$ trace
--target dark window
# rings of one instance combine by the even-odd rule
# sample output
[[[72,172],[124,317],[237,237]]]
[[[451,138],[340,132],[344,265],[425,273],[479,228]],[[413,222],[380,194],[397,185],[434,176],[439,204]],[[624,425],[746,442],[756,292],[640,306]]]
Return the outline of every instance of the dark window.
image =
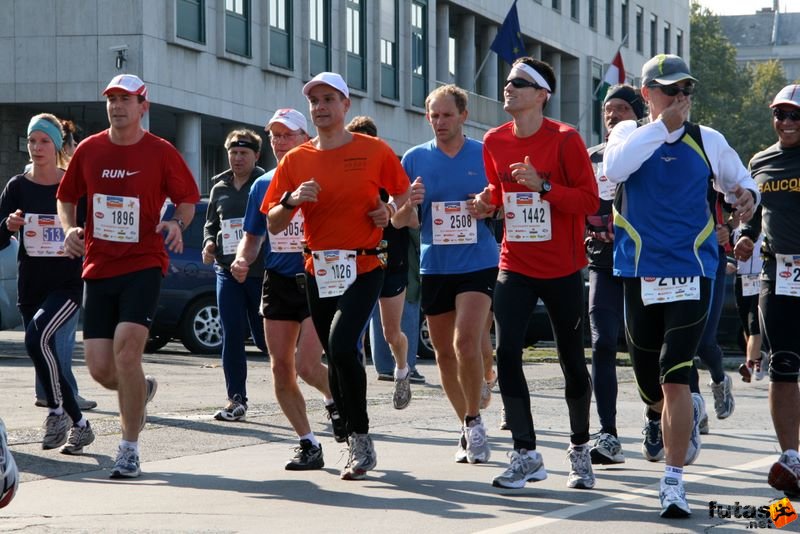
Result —
[[[226,0],[225,23],[225,33],[226,51],[239,55],[248,57],[251,55],[250,46],[250,4],[249,0]]]
[[[606,5],[605,22],[605,32],[607,37],[613,38],[613,18],[614,14],[613,9],[613,0],[606,0],[605,5]]]
[[[666,54],[671,54],[671,25],[665,22],[663,30],[664,52]]]
[[[621,34],[620,38],[626,47],[629,46],[628,36],[629,34],[629,5],[627,0],[623,0],[621,4]]]
[[[580,3],[579,0],[571,0],[570,3],[570,15],[573,20],[578,21],[579,21],[579,7]]]
[[[684,39],[683,30],[676,30],[676,54],[683,57]]]
[[[399,99],[398,80],[398,52],[397,45],[399,29],[398,22],[398,0],[380,0],[380,58],[381,72],[380,76],[381,84],[380,92],[381,96],[395,100]]]
[[[427,81],[428,73],[427,50],[427,4],[426,0],[412,0],[411,7],[411,44],[412,48],[411,59],[412,83],[412,104],[419,107],[424,107],[424,102],[427,95]]]
[[[309,25],[310,51],[310,74],[313,76],[321,72],[330,71],[330,35],[329,0],[311,0],[309,13],[310,15]]]
[[[347,0],[346,7],[347,72],[347,82],[350,87],[366,90],[366,50],[365,46],[366,18],[366,3],[361,0]]]
[[[270,47],[269,60],[270,64],[287,69],[293,68],[292,53],[292,4],[291,0],[269,0],[269,39]]]
[[[200,43],[205,43],[205,31],[204,0],[177,0],[176,11],[177,26],[176,31],[178,37]]]
[[[636,13],[636,51],[643,54],[643,24],[644,12],[642,6],[637,6]]]
[[[596,30],[597,28],[597,0],[589,0],[588,7],[588,23],[589,27]]]
[[[657,42],[658,34],[658,19],[655,14],[651,14],[650,21],[650,51],[651,57],[658,54]]]

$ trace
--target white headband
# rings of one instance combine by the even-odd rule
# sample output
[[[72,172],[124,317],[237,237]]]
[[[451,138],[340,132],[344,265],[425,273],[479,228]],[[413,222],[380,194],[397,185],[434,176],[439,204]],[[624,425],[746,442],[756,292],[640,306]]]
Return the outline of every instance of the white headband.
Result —
[[[552,90],[550,86],[540,73],[530,66],[523,62],[518,62],[520,63],[515,64],[513,68],[518,69],[524,72],[530,76],[536,83],[547,91],[547,99],[549,100]]]

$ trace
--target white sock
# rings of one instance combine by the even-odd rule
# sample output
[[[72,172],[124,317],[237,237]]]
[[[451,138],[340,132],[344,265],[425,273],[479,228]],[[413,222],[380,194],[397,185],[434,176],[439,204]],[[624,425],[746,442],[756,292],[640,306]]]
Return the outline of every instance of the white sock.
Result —
[[[313,432],[310,432],[310,433],[300,436],[299,437],[301,441],[305,439],[310,441],[314,446],[319,446],[319,443]]]
[[[797,459],[800,459],[800,452],[799,454],[797,450],[792,449],[788,449],[784,451],[783,450],[783,455],[787,455],[785,456],[790,457]]]
[[[49,410],[49,414],[54,415],[59,415],[59,416],[64,414],[64,411],[62,406],[58,406],[57,408],[50,408]]]
[[[138,442],[132,442],[124,440],[120,440],[120,448],[128,448],[133,449],[138,455],[139,451],[138,446]]]
[[[683,468],[667,465],[666,464],[664,473],[665,477],[668,477],[676,479],[680,482],[682,482]]]
[[[335,402],[332,398],[324,398],[325,407],[326,406],[330,406],[336,403]]]
[[[88,422],[84,415],[83,415],[79,421],[75,423],[75,426],[77,426],[81,428],[85,428],[87,426]]]
[[[395,380],[399,380],[403,379],[409,374],[410,370],[408,366],[406,365],[407,366],[402,369],[397,368],[399,367],[395,367],[394,372],[394,376]]]

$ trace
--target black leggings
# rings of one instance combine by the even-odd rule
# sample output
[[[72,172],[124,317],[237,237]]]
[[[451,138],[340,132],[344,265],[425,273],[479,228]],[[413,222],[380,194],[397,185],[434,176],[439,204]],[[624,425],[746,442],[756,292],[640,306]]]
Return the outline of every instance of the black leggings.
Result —
[[[320,298],[315,277],[306,273],[309,307],[314,325],[328,359],[328,373],[332,395],[341,416],[345,421],[348,434],[353,433],[366,434],[369,430],[366,396],[366,373],[361,360],[361,353],[358,348],[362,333],[380,294],[384,278],[384,271],[379,268],[369,272],[359,274],[354,282],[341,296]]]
[[[498,378],[507,421],[511,429],[515,449],[536,449],[536,439],[528,385],[523,369],[522,356],[528,322],[540,298],[546,307],[552,326],[559,360],[566,383],[565,394],[570,420],[571,440],[572,444],[583,444],[589,441],[589,416],[592,390],[590,376],[586,365],[583,346],[584,302],[584,282],[580,271],[562,278],[550,279],[537,279],[501,269],[498,276],[494,297],[494,310],[496,322]]]
[[[713,280],[700,277],[700,300],[682,300],[673,302],[652,304],[647,306],[642,303],[640,278],[627,278],[623,280],[624,288],[626,336],[639,393],[643,401],[650,406],[663,398],[661,383],[689,384],[689,378],[695,355],[707,321],[712,290]]]
[[[66,379],[56,352],[55,334],[79,309],[78,304],[63,293],[55,292],[50,294],[37,309],[20,309],[25,327],[25,345],[29,356],[33,362],[37,377],[44,388],[48,407],[55,408],[61,405],[75,424],[82,418],[82,413],[78,406],[74,392]]]
[[[775,294],[775,282],[762,280],[759,301],[759,310],[761,322],[761,332],[770,349],[771,357],[769,371],[770,380],[774,382],[783,382],[796,383],[800,374],[800,337],[797,333],[797,319],[800,314],[800,298]]]

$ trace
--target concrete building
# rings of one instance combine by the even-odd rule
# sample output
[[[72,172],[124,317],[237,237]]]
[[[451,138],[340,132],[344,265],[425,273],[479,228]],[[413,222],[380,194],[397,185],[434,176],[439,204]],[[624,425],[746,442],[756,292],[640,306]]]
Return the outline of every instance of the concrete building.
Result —
[[[773,8],[764,8],[751,15],[727,16],[719,16],[722,31],[737,51],[737,63],[743,64],[757,62],[764,62],[774,59],[780,60],[788,81],[800,81],[800,13],[792,13],[780,12],[779,0],[774,0]]]
[[[18,173],[27,161],[25,131],[29,116],[46,110],[78,122],[89,134],[107,127],[102,89],[116,73],[135,73],[148,84],[151,107],[148,120],[150,130],[176,144],[197,177],[203,191],[209,191],[208,177],[227,168],[222,144],[226,132],[242,124],[260,130],[276,108],[291,106],[307,111],[300,87],[316,73],[326,70],[341,72],[350,85],[353,104],[350,115],[365,114],[375,117],[380,133],[398,154],[432,136],[424,117],[424,97],[439,83],[456,83],[471,91],[468,134],[479,139],[487,129],[509,120],[502,108],[502,83],[509,69],[489,48],[510,6],[509,0],[2,0],[3,15],[0,19],[0,181]],[[558,88],[546,111],[552,117],[577,126],[589,146],[601,140],[599,105],[592,95],[620,45],[629,80],[637,81],[643,63],[655,53],[670,52],[689,57],[689,0],[517,0],[517,7],[527,53],[551,63],[558,75]],[[262,165],[272,166],[271,155],[265,145]]]

